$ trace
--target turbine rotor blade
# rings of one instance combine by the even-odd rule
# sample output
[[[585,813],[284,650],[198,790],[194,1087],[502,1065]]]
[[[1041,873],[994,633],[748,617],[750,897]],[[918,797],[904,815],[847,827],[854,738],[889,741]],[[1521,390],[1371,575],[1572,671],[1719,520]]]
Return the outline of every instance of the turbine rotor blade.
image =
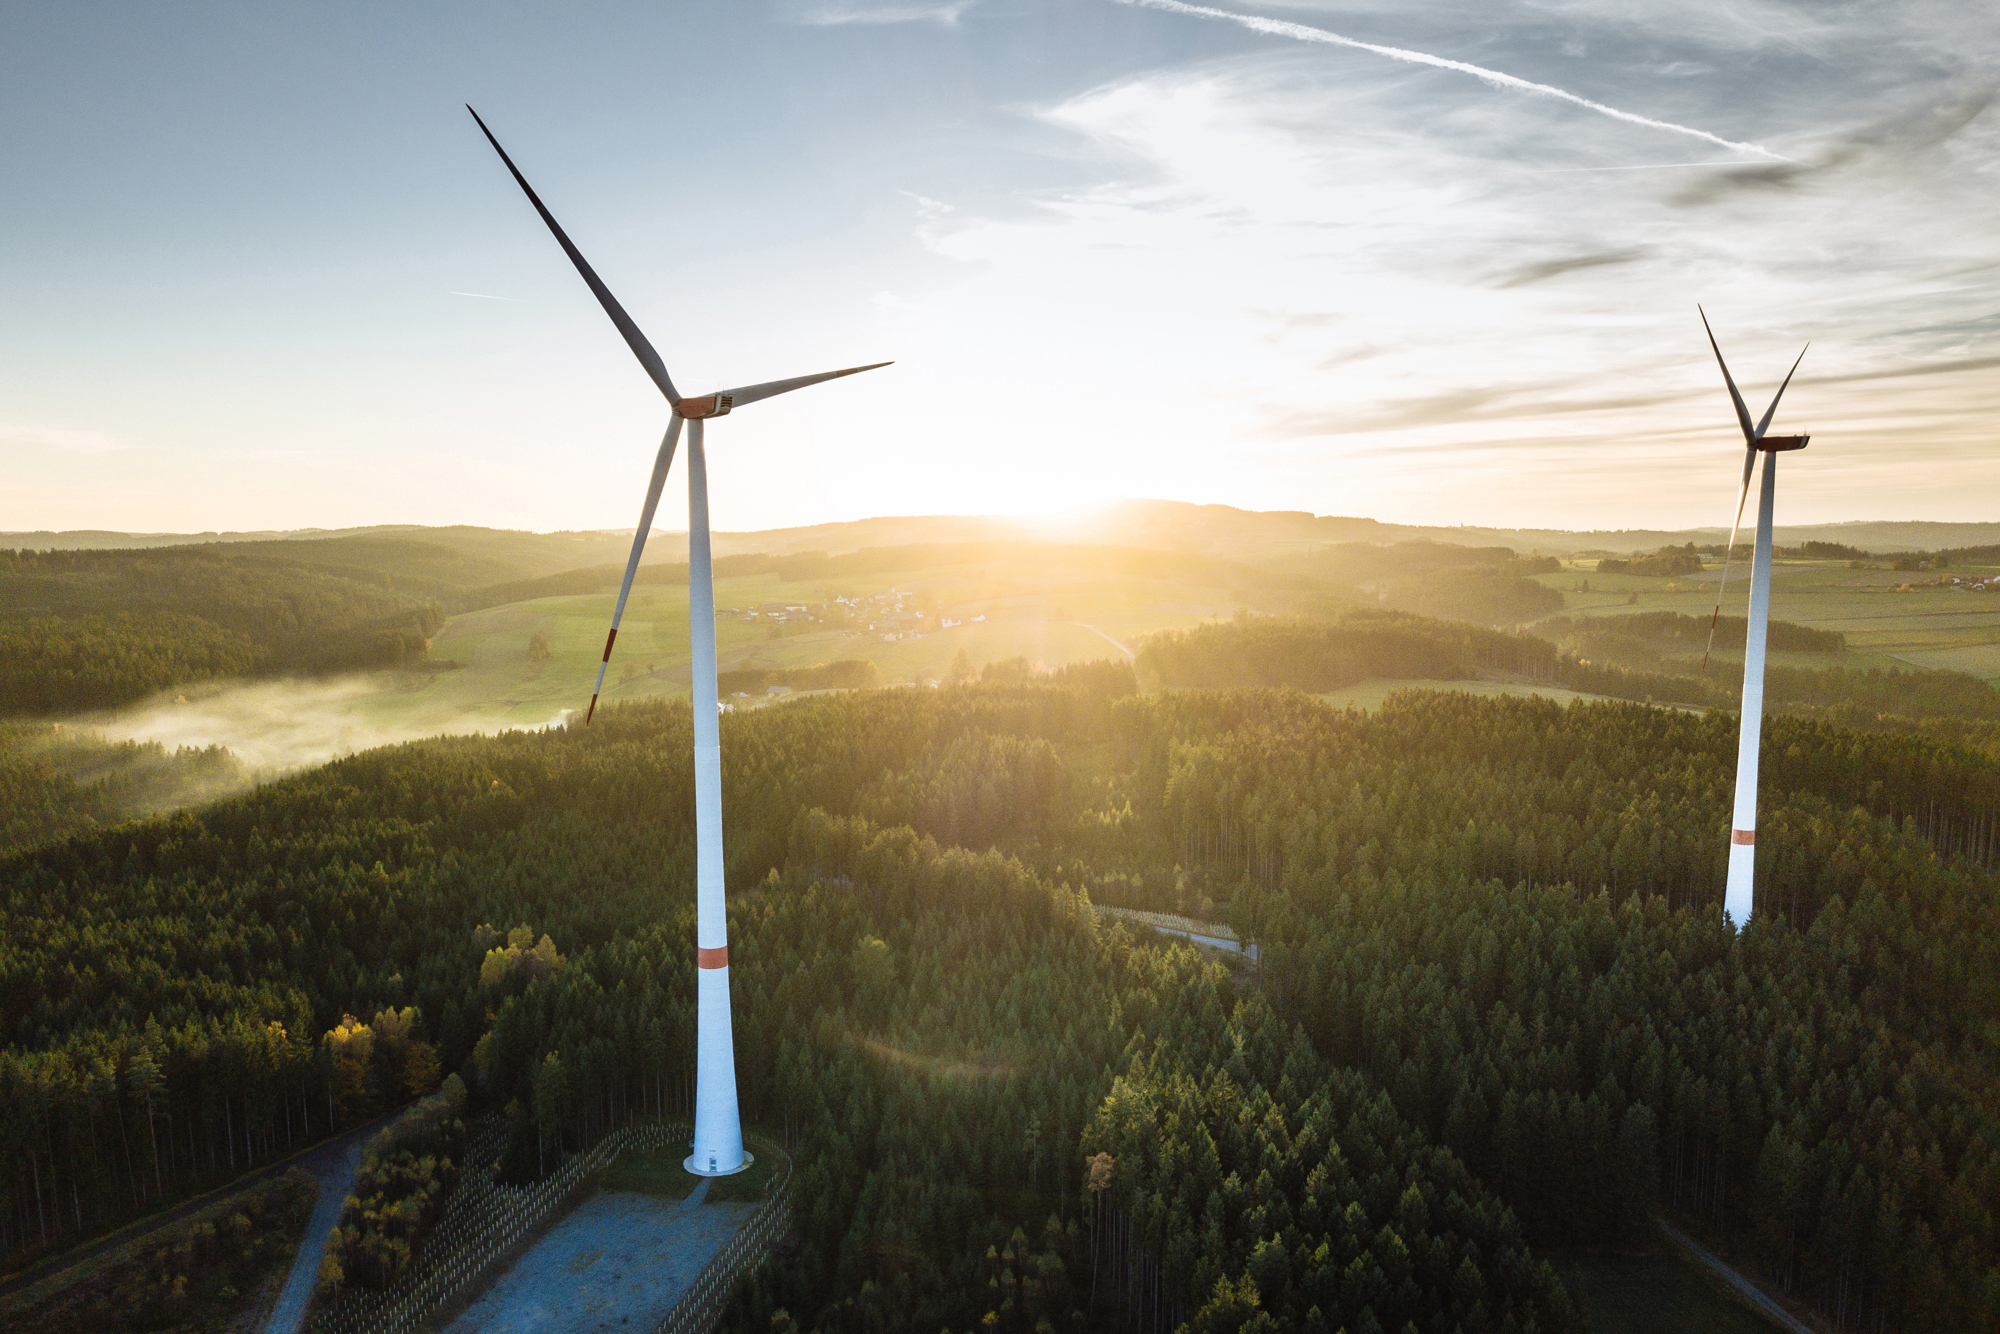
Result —
[[[1810,345],[1808,342],[1778,390],[1765,414],[1756,427],[1756,438],[1762,440],[1774,416],[1778,404]]]
[[[732,407],[738,407],[816,384],[893,364],[885,362],[831,371],[721,391],[714,397],[718,399],[729,398]]]
[[[572,262],[649,376],[671,404],[678,405],[681,398],[657,352],[573,244],[475,110],[467,104],[467,109]]]
[[[671,420],[658,452],[647,490],[642,512],[615,607],[607,640],[590,703],[586,713],[586,726],[590,722],[600,695],[617,633],[676,448],[683,418],[675,415]]]
[[[1758,434],[1753,428],[1747,407],[1728,369],[1701,307],[1698,304],[1698,310],[1725,380],[1746,444],[1753,444]]]
[[[1738,505],[1725,554],[1725,562],[1718,584],[1718,593],[1702,665],[1705,672],[1708,663],[1719,618],[1719,614],[1726,587],[1726,579],[1733,557],[1733,550],[1755,465],[1756,451],[1753,445],[1747,449]]]

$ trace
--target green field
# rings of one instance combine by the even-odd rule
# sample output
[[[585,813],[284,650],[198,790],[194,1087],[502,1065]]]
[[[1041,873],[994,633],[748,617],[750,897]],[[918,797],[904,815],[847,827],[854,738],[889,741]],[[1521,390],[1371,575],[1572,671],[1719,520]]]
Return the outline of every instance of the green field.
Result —
[[[1849,651],[1840,658],[1843,666],[1947,669],[2000,681],[2000,594],[1953,589],[1947,581],[1951,576],[1985,578],[2000,572],[1995,567],[1956,567],[1944,573],[1854,569],[1839,561],[1778,561],[1773,569],[1771,617],[1846,635]],[[1713,611],[1720,565],[1713,563],[1700,575],[1669,579],[1593,573],[1594,561],[1569,562],[1562,573],[1537,576],[1537,581],[1565,593],[1567,616],[1614,616],[1639,611],[1670,611],[1705,617]],[[1748,568],[1740,561],[1731,568],[1724,613],[1742,616],[1748,593]],[[1772,654],[1774,664],[1824,667],[1829,661],[1824,655]]]
[[[944,679],[962,649],[974,666],[1020,656],[1048,666],[1121,655],[1147,634],[1235,614],[1242,596],[1230,588],[1080,570],[1073,575],[967,563],[827,579],[786,580],[773,573],[722,579],[716,585],[717,607],[750,607],[769,602],[820,604],[900,589],[962,624],[889,638],[861,628],[805,627],[803,633],[775,634],[776,627],[724,616],[718,625],[720,667],[790,668],[850,658],[874,662],[890,684]],[[460,730],[549,724],[588,702],[616,592],[533,599],[451,617],[433,641],[431,658],[449,669],[406,676],[349,707],[362,728]],[[1850,569],[1842,562],[1780,562],[1774,573],[1773,617],[1847,635],[1846,654],[1773,653],[1773,663],[1802,666],[1949,668],[2000,681],[2000,594],[1954,591],[1934,574]],[[604,694],[605,704],[687,692],[689,678],[686,592],[657,584],[633,589]],[[1570,617],[1614,617],[1638,611],[1673,611],[1705,617],[1713,607],[1719,566],[1676,579],[1595,574],[1593,561],[1578,561],[1536,580],[1564,593]],[[1545,685],[1479,680],[1435,684],[1476,694],[1528,694],[1565,701],[1589,696]],[[1367,681],[1325,697],[1330,704],[1374,709],[1399,682]],[[1748,573],[1740,563],[1732,571],[1725,610],[1741,614]],[[552,656],[545,662],[528,661],[529,638],[546,634]]]
[[[754,1162],[746,1170],[730,1176],[712,1179],[706,1198],[707,1202],[726,1203],[754,1203],[762,1200],[773,1175],[777,1162],[776,1156],[768,1152],[754,1154]]]
[[[654,1195],[672,1199],[684,1199],[701,1179],[686,1171],[682,1164],[685,1154],[681,1145],[670,1144],[648,1150],[628,1149],[621,1151],[599,1180],[599,1189],[603,1191],[623,1191]]]
[[[599,1180],[600,1191],[625,1191],[678,1199],[686,1198],[702,1179],[688,1172],[683,1165],[685,1154],[683,1145],[672,1144],[649,1150],[623,1150]],[[768,1153],[756,1156],[750,1168],[735,1175],[711,1179],[706,1199],[711,1202],[751,1203],[762,1199],[775,1167],[775,1158]]]
[[[873,661],[890,683],[943,679],[962,649],[975,667],[1018,656],[1049,666],[1119,656],[1145,634],[1235,612],[1230,590],[1143,579],[1111,579],[1098,572],[1071,581],[1047,580],[1026,592],[1001,584],[1007,572],[964,566],[827,580],[788,581],[767,574],[717,580],[717,607],[750,607],[769,602],[820,604],[902,588],[961,624],[892,638],[861,628],[819,628],[773,636],[774,627],[724,616],[717,624],[720,668],[795,667],[845,659]],[[588,703],[615,600],[615,588],[598,593],[535,599],[451,617],[432,642],[431,658],[451,669],[401,676],[394,685],[351,705],[361,726],[440,729],[550,723]],[[639,586],[631,593],[604,694],[605,704],[687,692],[689,679],[688,595],[678,587]],[[551,656],[544,662],[528,661],[529,640],[546,634]]]
[[[1588,1316],[1594,1334],[1770,1334],[1777,1327],[1675,1251],[1665,1246],[1648,1253],[1632,1255],[1599,1250],[1570,1249],[1548,1255],[1569,1291]]]

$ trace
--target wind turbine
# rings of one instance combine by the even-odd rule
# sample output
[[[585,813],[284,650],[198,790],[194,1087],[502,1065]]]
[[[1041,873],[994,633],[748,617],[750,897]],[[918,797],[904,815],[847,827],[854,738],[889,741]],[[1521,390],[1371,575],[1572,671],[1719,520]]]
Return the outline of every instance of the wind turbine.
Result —
[[[1738,502],[1708,640],[1711,650],[1727,575],[1758,453],[1765,455],[1747,624],[1736,786],[1724,910],[1739,933],[1746,926],[1753,911],[1756,808],[1771,571],[1776,454],[1806,448],[1809,435],[1770,436],[1766,434],[1784,392],[1804,355],[1803,349],[1763,416],[1753,427],[1747,407],[1727,367],[1703,311],[1697,307],[1724,378],[1747,447]]]
[[[705,421],[766,398],[889,364],[884,362],[756,384],[691,398],[679,394],[657,352],[581,255],[475,110],[466,107],[673,411],[654,464],[585,722],[593,717],[618,629],[684,421],[689,434],[689,584],[697,851],[697,947],[698,989],[696,1105],[692,1151],[683,1166],[698,1176],[723,1176],[744,1170],[752,1160],[743,1148],[733,1059],[724,888],[714,602],[703,434]]]

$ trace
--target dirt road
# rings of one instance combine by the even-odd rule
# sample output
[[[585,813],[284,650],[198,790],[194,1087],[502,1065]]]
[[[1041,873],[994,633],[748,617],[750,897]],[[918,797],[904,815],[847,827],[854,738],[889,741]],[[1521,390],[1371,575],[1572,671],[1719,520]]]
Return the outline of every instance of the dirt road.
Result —
[[[91,1263],[113,1252],[134,1246],[152,1233],[278,1177],[295,1167],[320,1175],[314,1165],[325,1155],[340,1156],[351,1146],[357,1150],[391,1118],[383,1117],[293,1156],[251,1171],[222,1187],[136,1221],[91,1242],[80,1246],[0,1282],[0,1308],[11,1304],[11,1299],[32,1288],[37,1290],[36,1299],[60,1289],[89,1271]]]
[[[297,1334],[302,1328],[308,1304],[317,1281],[318,1267],[331,1232],[339,1221],[345,1200],[352,1189],[367,1136],[348,1135],[320,1147],[297,1164],[317,1179],[320,1191],[293,1266],[265,1327],[265,1334]]]

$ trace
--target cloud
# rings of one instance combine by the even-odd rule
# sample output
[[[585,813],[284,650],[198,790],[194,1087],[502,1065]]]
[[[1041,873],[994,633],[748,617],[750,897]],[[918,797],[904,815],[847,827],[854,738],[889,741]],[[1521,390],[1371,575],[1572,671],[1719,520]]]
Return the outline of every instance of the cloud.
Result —
[[[118,451],[128,447],[107,432],[24,423],[0,422],[0,444],[81,454],[98,454]]]
[[[1564,397],[1573,384],[1566,381],[1515,382],[1499,386],[1462,387],[1407,399],[1379,401],[1362,410],[1334,409],[1274,416],[1261,424],[1258,432],[1268,439],[1303,438],[1326,435],[1374,433],[1442,423],[1457,425],[1523,420],[1548,422],[1579,415],[1610,412],[1629,413],[1691,401],[1702,401],[1711,396],[1699,390],[1589,398]]]
[[[1911,157],[1939,147],[1972,125],[1992,104],[1999,89],[1988,83],[1953,89],[1944,96],[1896,111],[1830,140],[1802,161],[1749,166],[1705,176],[1672,195],[1672,203],[1686,207],[1708,205],[1753,192],[1771,193],[1796,190],[1844,169],[1872,167],[1894,169],[1906,168]]]
[[[881,25],[917,22],[931,22],[955,27],[961,16],[977,4],[979,0],[932,0],[926,3],[844,5],[831,0],[792,8],[787,21],[806,26]]]
[[[917,216],[925,222],[936,222],[955,211],[951,205],[905,189],[897,192],[915,203]]]
[[[1494,283],[1495,287],[1506,289],[1537,283],[1572,272],[1635,262],[1652,253],[1650,247],[1629,247],[1620,249],[1602,251],[1527,264],[1509,271]]]
[[[1485,67],[1411,50],[1364,42],[1307,25],[1240,14],[1174,0],[1116,0],[1120,3],[1187,15],[1228,21],[1260,33],[1288,37],[1299,41],[1358,49],[1399,61],[1468,74],[1493,86],[1565,101],[1616,120],[1700,139],[1732,150],[1781,163],[1790,160],[1755,143],[1735,142],[1701,129],[1621,110],[1551,85],[1534,82]]]
[[[2000,368],[2000,355],[1965,358],[1915,365],[1805,378],[1799,381],[1800,386],[1863,383],[1888,380],[1958,374]]]

